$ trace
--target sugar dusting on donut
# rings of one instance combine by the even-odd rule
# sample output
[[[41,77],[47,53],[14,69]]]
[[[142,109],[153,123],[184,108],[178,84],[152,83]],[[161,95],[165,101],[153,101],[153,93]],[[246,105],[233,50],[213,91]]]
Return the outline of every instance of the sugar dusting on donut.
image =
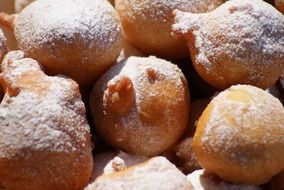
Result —
[[[246,144],[250,147],[253,143],[256,148],[261,148],[257,146],[274,145],[272,144],[282,142],[284,145],[284,109],[278,99],[258,88],[244,85],[238,85],[232,87],[226,91],[222,92],[210,102],[211,113],[205,127],[202,139],[201,140],[203,150],[209,153],[212,151],[227,154],[223,158],[228,158],[228,152],[231,153],[230,157],[235,160],[236,160],[245,167],[250,160],[247,160],[248,157],[242,156],[243,152],[234,152],[235,148]],[[239,97],[235,97],[230,94],[234,91],[239,91]],[[261,130],[261,139],[256,138],[254,135],[260,133]],[[240,98],[240,102],[236,100]],[[221,100],[223,104],[219,104]],[[243,94],[240,93],[244,90]],[[244,154],[250,154],[248,152]]]
[[[52,43],[54,39],[62,39],[67,43],[78,36],[79,40],[89,48],[98,47],[97,49],[101,51],[106,51],[111,47],[113,43],[120,40],[120,32],[112,32],[115,31],[121,31],[120,26],[114,21],[113,17],[114,13],[113,8],[106,0],[84,0],[82,3],[82,0],[38,0],[30,5],[20,13],[18,18],[16,19],[15,32],[17,40],[21,49],[28,49],[50,43],[48,49],[54,48]]]
[[[233,0],[225,3],[210,13],[206,14],[195,14],[187,13],[176,10],[175,13],[175,23],[172,27],[174,35],[179,36],[184,35],[188,37],[191,31],[196,41],[188,43],[194,43],[196,48],[198,49],[197,62],[201,64],[210,72],[211,68],[215,66],[212,62],[212,60],[216,61],[217,57],[225,54],[227,60],[239,60],[239,62],[244,62],[247,67],[253,68],[253,67],[266,69],[270,67],[275,60],[284,60],[284,17],[270,5],[260,0]],[[260,69],[250,70],[248,81],[249,80],[259,79],[265,76],[260,75],[258,70]],[[222,38],[227,39],[226,43],[218,44],[210,39],[219,37],[222,42]],[[253,60],[259,60],[260,63],[252,65]],[[277,63],[284,65],[283,61],[282,63]]]
[[[67,152],[80,151],[79,149],[83,147],[87,147],[89,142],[89,127],[84,116],[85,110],[78,88],[77,84],[71,80],[60,76],[50,77],[46,76],[41,70],[39,64],[35,61],[31,59],[25,58],[23,52],[18,51],[7,54],[2,64],[2,81],[8,89],[11,85],[20,91],[16,94],[11,96],[9,93],[6,93],[0,108],[0,120],[2,132],[0,134],[0,157],[11,157],[17,154],[23,154],[27,156],[26,152],[20,150],[28,147],[32,150],[37,151],[42,151],[46,150],[58,152]]]

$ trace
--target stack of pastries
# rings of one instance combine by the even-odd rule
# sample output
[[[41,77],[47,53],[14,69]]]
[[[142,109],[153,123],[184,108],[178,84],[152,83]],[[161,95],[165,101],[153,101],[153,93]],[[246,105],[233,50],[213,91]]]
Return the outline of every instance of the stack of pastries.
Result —
[[[0,31],[0,59],[1,63],[0,84],[0,190],[130,190],[134,189],[203,190],[251,190],[284,190],[284,184],[284,26],[284,1],[242,0],[114,0],[20,0],[4,1],[0,3],[0,25],[6,32]]]

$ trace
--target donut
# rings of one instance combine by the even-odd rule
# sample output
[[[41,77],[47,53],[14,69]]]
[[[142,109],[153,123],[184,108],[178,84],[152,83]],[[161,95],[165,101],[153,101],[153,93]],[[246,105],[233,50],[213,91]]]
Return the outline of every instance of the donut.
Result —
[[[172,38],[171,34],[171,25],[173,21],[172,11],[175,9],[180,9],[186,11],[198,13],[210,11],[222,4],[225,0],[170,0],[172,1],[164,0],[115,0],[115,8],[120,16],[126,39],[132,43],[137,48],[145,54],[154,55],[159,56],[157,57],[174,58],[187,57],[188,55],[185,41],[180,39],[178,40]]]
[[[97,131],[106,142],[115,147],[134,154],[149,156],[157,155],[173,145],[180,137],[186,128],[189,111],[189,92],[186,79],[178,67],[164,60],[152,56],[143,58],[131,56],[115,65],[99,78],[95,84],[90,95],[90,108]]]
[[[193,149],[198,161],[203,168],[218,175],[221,178],[229,182],[256,185],[263,184],[269,181],[272,177],[280,172],[284,169],[284,164],[283,160],[284,154],[284,109],[280,101],[267,92],[254,86],[246,85],[236,85],[218,94],[210,103],[202,114],[198,121],[196,132],[193,139]]]
[[[114,63],[122,48],[122,33],[121,24],[118,16],[116,12],[107,0],[59,0],[38,0],[28,6],[16,17],[11,21],[10,26],[14,31],[18,46],[20,50],[24,51],[26,55],[40,62],[45,68],[48,75],[63,74],[73,79],[82,87],[88,86]],[[5,17],[1,16],[0,21],[5,24]]]
[[[80,95],[78,85],[72,80],[62,76],[58,76],[50,77],[45,75],[37,61],[26,57],[22,51],[12,51],[6,55],[1,65],[2,72],[0,77],[2,86],[5,92],[5,95],[0,105],[0,185],[1,189],[18,190],[76,190],[81,189],[87,184],[92,172],[93,165],[92,152],[90,137],[90,129],[85,116],[85,108]]]
[[[140,164],[131,167],[121,171],[109,174],[103,175],[97,179],[94,183],[87,187],[85,190],[107,190],[111,189],[122,190],[128,189],[143,190],[147,189],[148,190],[167,189],[172,190],[170,189],[189,190],[193,190],[192,186],[184,174],[183,174],[172,164],[168,160],[163,157],[155,157]]]
[[[173,35],[178,38],[185,38],[188,42],[189,51],[195,68],[202,78],[210,84],[219,89],[226,89],[232,85],[241,84],[247,84],[256,86],[265,89],[271,87],[278,79],[284,66],[284,17],[271,5],[261,0],[232,0],[225,3],[209,13],[199,14],[186,13],[178,10],[174,11],[175,17],[174,24],[172,25]]]
[[[241,184],[234,184],[226,182],[222,180],[217,176],[213,174],[209,173],[202,169],[201,170],[197,170],[188,175],[187,178],[190,181],[194,188],[192,189],[197,190],[260,190],[263,189],[257,186]]]
[[[278,10],[284,14],[284,0],[275,0],[275,5]]]

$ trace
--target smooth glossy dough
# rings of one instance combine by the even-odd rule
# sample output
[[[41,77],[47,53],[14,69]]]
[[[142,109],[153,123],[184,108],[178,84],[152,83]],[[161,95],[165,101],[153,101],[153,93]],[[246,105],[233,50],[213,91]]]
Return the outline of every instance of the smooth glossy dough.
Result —
[[[37,60],[44,66],[48,74],[63,74],[73,79],[82,86],[90,85],[100,75],[114,63],[122,47],[122,30],[118,15],[110,3],[105,0],[37,0],[24,9],[15,20],[15,25],[14,32],[20,49],[24,51],[28,56]]]
[[[260,87],[264,89],[268,88],[274,84],[279,77],[284,66],[284,18],[282,14],[269,4],[261,0],[232,0],[225,3],[210,13],[200,14],[192,14],[179,11],[175,11],[175,23],[172,27],[173,33],[176,37],[183,36],[188,40],[188,44],[192,60],[196,69],[203,79],[212,85],[218,88],[223,89],[235,84],[248,84]]]
[[[275,0],[275,5],[278,10],[284,14],[284,0]]]
[[[175,9],[180,9],[186,11],[197,13],[210,11],[222,4],[225,1],[221,0],[153,0],[115,0],[115,7],[121,18],[126,37],[132,44],[144,53],[161,57],[168,57],[172,58],[187,57],[188,55],[185,41],[180,39],[173,39],[170,34],[173,21],[172,11]]]
[[[93,165],[89,126],[86,119],[85,112],[84,103],[82,102],[78,86],[73,80],[58,76],[50,77],[44,74],[37,61],[29,58],[25,58],[24,53],[20,51],[15,51],[7,54],[4,59],[1,66],[1,83],[6,92],[0,106],[0,189],[19,190],[77,190],[82,188],[87,184],[91,174]]]
[[[108,190],[112,189],[121,190],[129,190],[133,189],[138,190],[156,190],[158,189],[173,190],[177,189],[182,190],[193,190],[191,183],[187,180],[186,176],[180,171],[171,163],[163,157],[155,157],[147,161],[121,171],[109,174],[103,175],[97,179],[94,183],[88,186],[85,190]]]
[[[174,144],[185,130],[187,124],[189,111],[189,92],[186,79],[179,68],[167,61],[150,56],[145,58],[137,57],[130,57],[116,64],[101,77],[96,83],[90,96],[90,107],[96,128],[101,135],[107,142],[116,147],[129,152],[142,155],[157,155]]]
[[[207,170],[213,172],[226,181],[238,183],[259,185],[268,182],[272,177],[280,172],[284,169],[284,164],[283,160],[284,154],[284,109],[280,101],[267,92],[255,87],[247,85],[236,85],[220,93],[212,100],[199,119],[196,132],[193,139],[193,149],[201,166]]]

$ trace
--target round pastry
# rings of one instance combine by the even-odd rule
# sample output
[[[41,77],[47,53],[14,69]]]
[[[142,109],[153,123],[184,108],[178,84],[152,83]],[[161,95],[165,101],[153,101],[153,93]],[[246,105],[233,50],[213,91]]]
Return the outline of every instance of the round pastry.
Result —
[[[189,92],[186,79],[178,67],[164,60],[150,56],[146,58],[130,57],[115,65],[103,75],[99,79],[96,83],[90,96],[90,107],[97,130],[106,141],[113,146],[132,153],[149,156],[156,155],[173,145],[183,133],[187,125],[189,110]]]
[[[175,23],[172,27],[174,36],[178,37],[181,36],[187,39],[192,60],[195,68],[202,78],[212,85],[218,88],[223,89],[235,84],[250,84],[265,89],[271,87],[278,79],[284,66],[284,17],[271,5],[261,0],[232,0],[225,3],[210,13],[198,14],[187,13],[179,11],[175,11]]]
[[[187,180],[186,176],[181,172],[172,164],[168,160],[163,157],[155,157],[142,163],[120,171],[114,173],[108,174],[103,175],[95,180],[92,184],[88,186],[85,190],[108,190],[112,189],[121,190],[131,189],[140,190],[154,190],[161,189],[176,190],[174,189],[183,190],[193,190],[191,183]]]
[[[115,0],[115,7],[120,16],[126,37],[132,44],[144,53],[161,57],[177,58],[182,57],[187,57],[188,55],[185,41],[180,39],[179,40],[173,39],[170,34],[171,30],[171,25],[173,21],[172,11],[175,9],[179,9],[196,13],[205,12],[210,11],[222,4],[225,0],[170,0],[172,1],[164,0]]]
[[[0,188],[12,190],[76,190],[81,189],[87,184],[91,174],[93,165],[91,144],[90,139],[90,130],[86,118],[84,105],[81,98],[78,86],[74,81],[65,77],[61,76],[50,77],[44,74],[37,61],[25,57],[23,52],[19,51],[7,53],[1,66],[1,83],[5,90],[5,95],[0,105],[0,124],[1,128],[0,135]]]
[[[284,169],[284,164],[283,160],[284,156],[284,109],[280,101],[267,92],[255,87],[247,85],[236,85],[226,90],[217,95],[209,104],[199,119],[196,132],[193,139],[193,149],[198,160],[203,168],[216,174],[223,179],[230,182],[259,185],[267,182],[275,175]]]
[[[275,0],[275,5],[278,10],[284,14],[284,0]]]
[[[114,63],[122,47],[122,30],[118,15],[110,3],[105,0],[50,0],[38,0],[26,7],[10,24],[14,31],[18,44],[19,49],[25,52],[27,56],[39,61],[45,68],[47,73],[51,75],[59,74],[63,74],[75,80],[81,86],[88,86],[100,75]],[[1,20],[4,24],[5,19],[2,15]]]

